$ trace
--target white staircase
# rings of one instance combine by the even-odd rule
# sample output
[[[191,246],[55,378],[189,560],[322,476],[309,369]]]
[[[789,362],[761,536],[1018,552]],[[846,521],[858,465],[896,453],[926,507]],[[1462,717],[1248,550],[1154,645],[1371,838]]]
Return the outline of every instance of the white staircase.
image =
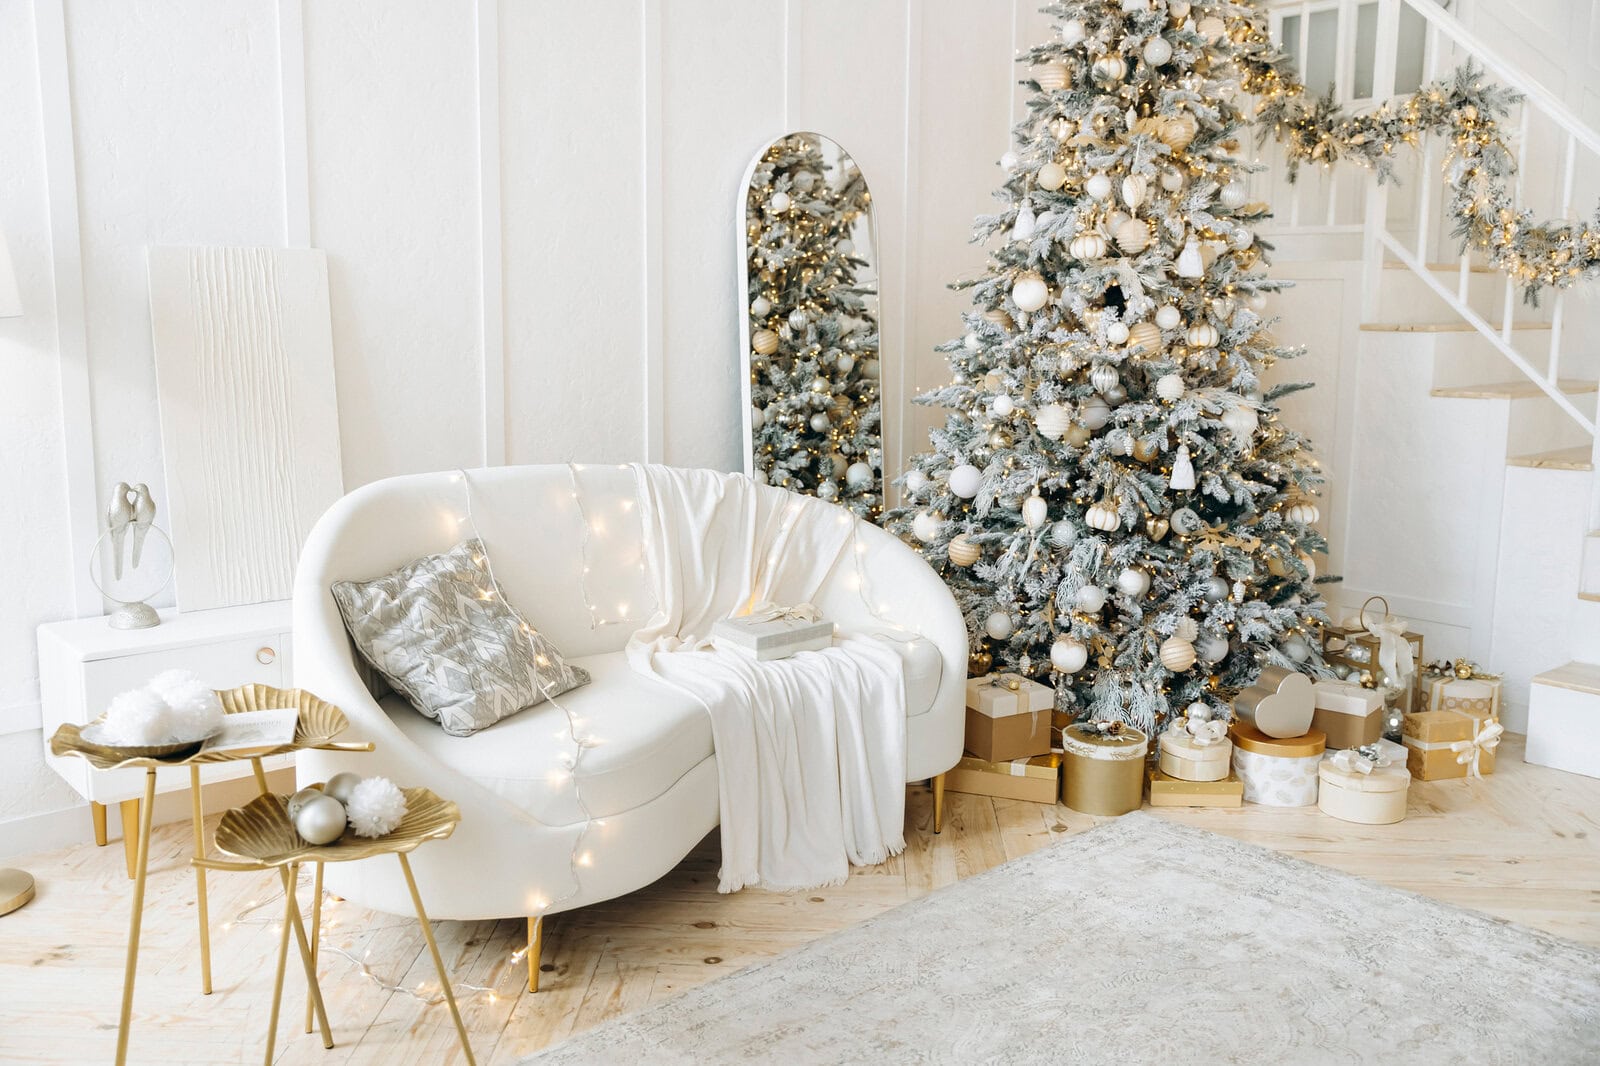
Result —
[[[1456,253],[1442,213],[1441,145],[1428,142],[1403,186],[1384,186],[1347,166],[1338,181],[1322,175],[1315,187],[1326,203],[1307,208],[1299,189],[1286,236],[1292,241],[1361,239],[1364,288],[1354,403],[1348,410],[1347,517],[1337,535],[1346,537],[1345,589],[1338,595],[1348,607],[1379,593],[1425,634],[1427,658],[1467,656],[1505,676],[1503,718],[1509,730],[1529,732],[1527,760],[1600,777],[1600,493],[1597,403],[1600,399],[1600,315],[1577,299],[1548,291],[1536,310],[1500,272]],[[1600,170],[1600,137],[1430,0],[1378,0],[1377,41],[1368,56],[1373,99],[1393,96],[1401,15],[1421,27],[1421,81],[1428,82],[1470,59],[1527,98],[1509,120],[1525,198],[1536,214],[1573,217],[1574,174]],[[1327,3],[1283,3],[1276,7],[1275,27],[1292,20],[1289,50],[1305,56],[1314,12],[1337,39],[1334,70],[1348,77],[1355,72],[1355,0],[1339,0],[1336,30],[1327,27]],[[1549,203],[1538,200],[1527,176],[1549,176]],[[1346,105],[1360,111],[1365,104],[1340,92]]]

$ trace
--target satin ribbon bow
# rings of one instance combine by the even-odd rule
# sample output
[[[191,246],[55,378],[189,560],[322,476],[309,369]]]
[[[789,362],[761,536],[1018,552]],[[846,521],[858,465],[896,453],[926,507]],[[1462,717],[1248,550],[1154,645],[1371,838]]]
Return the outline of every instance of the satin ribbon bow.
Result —
[[[820,620],[820,612],[815,606],[808,602],[789,607],[785,607],[770,601],[754,605],[746,617],[753,622],[766,622],[783,620],[805,622],[814,622]]]
[[[1408,622],[1390,615],[1382,620],[1364,623],[1366,631],[1379,641],[1378,664],[1392,685],[1402,685],[1414,674],[1415,666],[1411,645],[1403,637]]]
[[[1192,738],[1197,746],[1209,746],[1221,742],[1227,735],[1227,723],[1217,719],[1198,721],[1186,718],[1175,718],[1168,724],[1167,732],[1177,738]]]
[[[1492,752],[1496,749],[1505,730],[1497,720],[1490,720],[1472,739],[1453,742],[1449,749],[1456,753],[1456,763],[1468,766],[1469,777],[1481,777],[1480,762],[1483,752]]]
[[[1370,775],[1374,769],[1390,766],[1392,761],[1384,751],[1374,746],[1366,746],[1361,748],[1340,750],[1330,757],[1330,764],[1341,771]]]

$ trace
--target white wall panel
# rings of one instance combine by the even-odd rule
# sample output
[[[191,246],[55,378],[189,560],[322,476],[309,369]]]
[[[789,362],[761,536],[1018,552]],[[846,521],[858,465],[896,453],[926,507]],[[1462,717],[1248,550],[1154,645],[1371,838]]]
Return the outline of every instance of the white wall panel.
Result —
[[[641,0],[598,0],[582,4],[504,3],[501,27],[502,140],[509,460],[516,463],[580,460],[615,462],[643,458],[642,282],[645,266],[642,164]]]
[[[356,0],[320,0],[305,7],[308,129],[312,244],[327,251],[345,485],[350,488],[386,475],[479,464],[482,447],[478,269],[475,14],[471,0],[392,0],[379,6]],[[253,61],[268,70],[272,48]]]
[[[723,18],[723,0],[689,0],[668,6],[662,18],[662,204],[664,326],[664,414],[668,463],[742,470],[740,313],[737,207],[745,164],[757,151],[784,132],[786,19],[781,5],[750,5],[742,19]],[[876,174],[867,172],[868,181],[876,193]]]

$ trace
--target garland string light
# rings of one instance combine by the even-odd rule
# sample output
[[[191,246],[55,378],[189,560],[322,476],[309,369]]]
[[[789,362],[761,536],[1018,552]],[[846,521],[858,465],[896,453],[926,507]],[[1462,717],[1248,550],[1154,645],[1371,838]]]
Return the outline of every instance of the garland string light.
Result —
[[[1463,248],[1482,252],[1491,265],[1523,286],[1526,299],[1535,305],[1541,287],[1568,288],[1576,279],[1600,277],[1600,209],[1592,222],[1536,218],[1531,210],[1519,206],[1513,188],[1517,173],[1516,155],[1500,125],[1512,107],[1524,101],[1520,93],[1489,81],[1471,60],[1448,76],[1424,85],[1402,102],[1387,101],[1366,114],[1350,115],[1329,96],[1310,100],[1292,59],[1273,46],[1262,13],[1254,11],[1231,22],[1228,33],[1241,47],[1242,88],[1257,98],[1255,119],[1262,140],[1277,139],[1286,151],[1289,181],[1294,181],[1302,163],[1318,163],[1328,167],[1345,158],[1372,169],[1381,183],[1393,177],[1396,150],[1405,144],[1416,148],[1428,134],[1442,138],[1448,147],[1441,165],[1449,195],[1448,210]]]

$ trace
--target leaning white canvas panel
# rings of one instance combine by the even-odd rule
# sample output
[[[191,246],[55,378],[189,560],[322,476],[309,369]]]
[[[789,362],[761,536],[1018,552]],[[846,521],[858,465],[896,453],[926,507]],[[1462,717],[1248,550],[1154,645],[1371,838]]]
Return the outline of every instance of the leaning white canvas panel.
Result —
[[[325,254],[296,248],[151,248],[149,252],[150,297],[164,459],[176,564],[176,596],[181,610],[200,610],[288,598],[300,548],[317,516],[343,494]]]

